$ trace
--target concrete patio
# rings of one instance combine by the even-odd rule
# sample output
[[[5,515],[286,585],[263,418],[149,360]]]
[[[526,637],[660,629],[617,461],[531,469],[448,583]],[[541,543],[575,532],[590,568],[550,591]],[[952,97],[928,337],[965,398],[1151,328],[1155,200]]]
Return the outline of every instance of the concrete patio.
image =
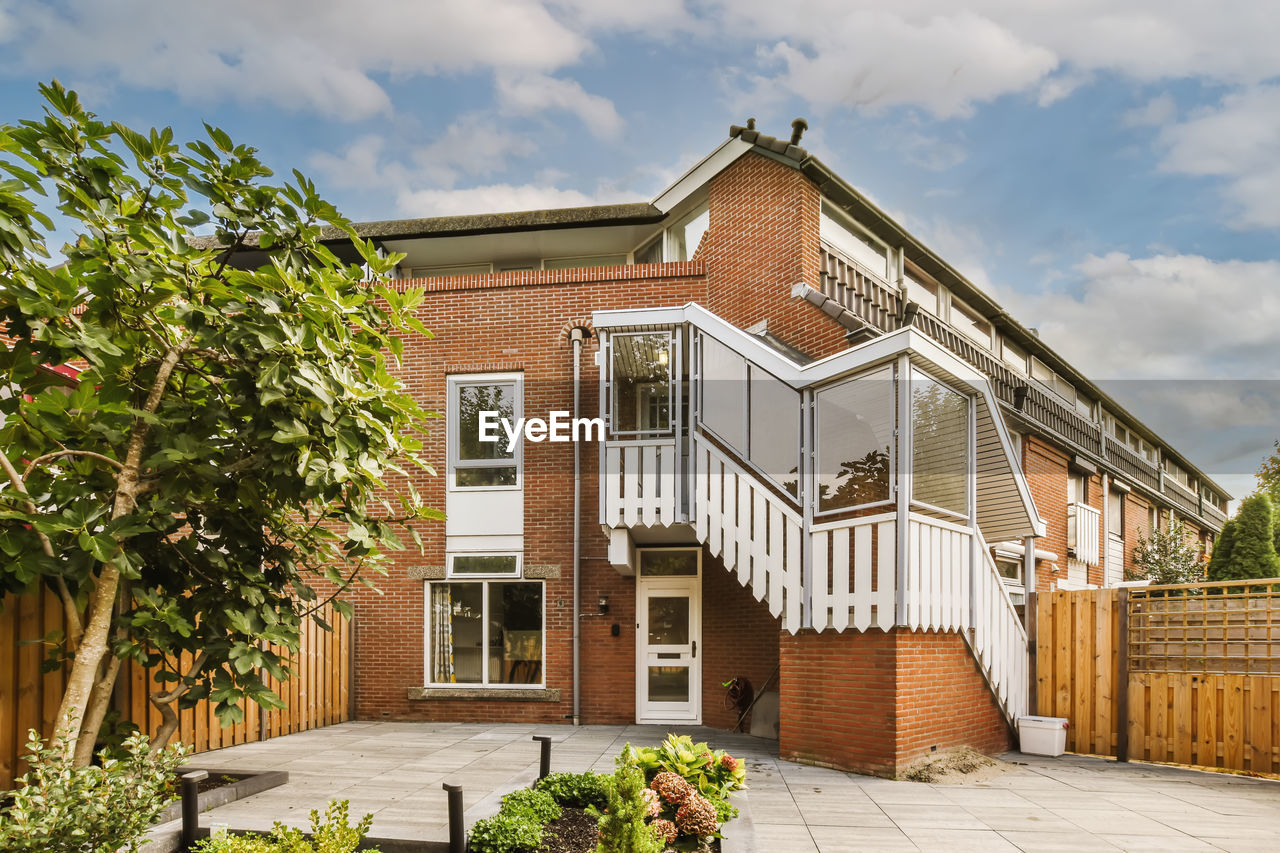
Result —
[[[1011,754],[1005,760],[1022,763],[1017,769],[989,781],[957,787],[890,781],[780,761],[773,742],[694,726],[682,731],[747,759],[749,788],[744,803],[744,819],[729,825],[727,836],[734,849],[786,853],[843,853],[847,851],[979,851],[1188,850],[1273,851],[1280,849],[1280,783],[1251,778],[1074,756],[1051,759]],[[201,825],[264,830],[277,820],[305,828],[311,808],[322,809],[331,799],[349,799],[353,816],[374,813],[373,837],[447,840],[445,782],[463,785],[469,822],[497,810],[496,796],[536,778],[538,749],[533,733],[553,737],[552,770],[609,772],[624,743],[655,744],[667,734],[664,726],[544,726],[435,723],[353,722],[203,754],[194,762],[204,768],[289,771],[289,783],[201,815]]]

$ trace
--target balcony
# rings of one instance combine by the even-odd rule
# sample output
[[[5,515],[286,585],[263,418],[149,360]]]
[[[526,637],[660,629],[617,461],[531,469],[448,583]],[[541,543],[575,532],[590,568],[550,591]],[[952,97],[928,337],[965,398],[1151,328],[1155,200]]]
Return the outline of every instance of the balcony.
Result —
[[[1044,534],[987,378],[914,329],[904,329],[812,364],[802,366],[763,340],[728,324],[694,304],[680,308],[598,312],[593,319],[603,347],[602,407],[610,435],[601,448],[601,523],[610,536],[611,559],[620,571],[629,571],[635,542],[699,541],[789,631],[887,631],[896,626],[962,633],[1010,713],[1025,705],[1026,638],[985,542]]]
[[[1086,504],[1080,503],[1070,503],[1068,507],[1068,551],[1075,559],[1090,566],[1100,565],[1100,511]]]

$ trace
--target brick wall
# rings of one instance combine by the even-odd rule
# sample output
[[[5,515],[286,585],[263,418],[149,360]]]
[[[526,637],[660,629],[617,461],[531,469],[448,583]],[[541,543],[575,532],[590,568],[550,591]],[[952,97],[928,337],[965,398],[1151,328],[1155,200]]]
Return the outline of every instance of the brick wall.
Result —
[[[1068,456],[1054,446],[1034,435],[1028,434],[1023,437],[1024,457],[1024,469],[1032,497],[1046,526],[1046,535],[1036,540],[1037,547],[1057,554],[1057,573],[1053,574],[1053,567],[1049,562],[1039,561],[1036,568],[1037,592],[1047,592],[1055,580],[1065,579],[1067,568],[1067,535],[1066,531]]]
[[[731,729],[738,721],[738,711],[725,705],[726,690],[722,684],[734,677],[745,677],[757,691],[763,689],[778,691],[777,680],[766,688],[766,682],[775,672],[779,659],[780,620],[771,616],[765,603],[756,601],[751,591],[739,584],[735,575],[728,572],[719,559],[704,553],[703,568],[703,650],[702,655],[703,723],[713,727]]]
[[[886,633],[874,630],[864,634],[804,631],[795,636],[781,635],[783,729],[779,748],[783,758],[881,775],[896,776],[906,764],[932,751],[967,745],[984,752],[998,752],[1011,748],[1010,732],[969,650],[959,634],[897,630]]]

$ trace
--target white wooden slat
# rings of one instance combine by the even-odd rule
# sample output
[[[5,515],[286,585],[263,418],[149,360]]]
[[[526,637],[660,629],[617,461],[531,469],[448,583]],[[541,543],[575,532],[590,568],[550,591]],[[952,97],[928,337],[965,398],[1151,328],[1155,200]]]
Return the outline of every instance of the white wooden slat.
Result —
[[[727,462],[723,462],[723,476],[721,486],[722,502],[723,506],[721,520],[723,562],[728,570],[736,569],[737,549],[737,482],[739,478],[733,471]]]
[[[695,445],[695,451],[694,455],[697,461],[697,471],[694,502],[695,531],[699,542],[709,542],[709,493],[710,483],[708,454],[700,445]]]
[[[640,480],[637,475],[640,456],[638,447],[628,446],[623,449],[623,501],[622,505],[624,525],[628,527],[637,526],[639,519],[639,507],[640,501],[639,488]]]
[[[753,588],[764,588],[768,578],[767,551],[769,527],[769,508],[764,490],[757,488],[754,492],[754,499],[752,513],[753,539],[752,537],[750,584]],[[738,575],[740,581],[744,586],[748,583],[741,565]]]
[[[620,448],[607,446],[605,454],[606,474],[606,483],[602,486],[606,489],[605,510],[605,524],[611,527],[617,527],[621,520],[621,460],[622,456]]]
[[[941,598],[940,593],[943,556],[946,551],[945,542],[948,532],[930,525],[930,563],[928,577],[928,611],[922,622],[926,620],[931,630],[940,627],[941,618]]]
[[[907,597],[908,597],[908,623],[911,628],[916,629],[922,627],[921,614],[921,561],[924,557],[924,549],[927,543],[927,533],[919,522],[913,522],[911,526],[909,565]]]
[[[890,630],[895,623],[894,612],[896,601],[896,551],[897,547],[896,522],[887,521],[877,524],[877,553],[875,605],[877,626],[884,631]]]
[[[798,520],[788,517],[786,528],[786,555],[785,568],[786,612],[784,620],[784,627],[793,634],[801,628],[802,565],[801,548],[802,525]]]
[[[831,574],[831,596],[830,605],[832,612],[831,625],[840,634],[849,626],[849,582],[850,528],[845,527],[832,531],[831,537],[832,557]]]
[[[723,529],[721,507],[721,496],[723,484],[723,467],[717,454],[712,453],[708,449],[708,469],[706,474],[708,481],[708,532],[706,542],[712,556],[719,556],[721,552],[721,542],[723,538]]]
[[[658,447],[654,445],[647,445],[641,448],[641,468],[640,472],[641,492],[643,504],[641,510],[643,522],[646,526],[656,526],[658,521],[657,490],[659,472],[658,467]]]
[[[661,454],[661,472],[659,485],[661,492],[660,520],[662,525],[671,526],[675,521],[676,508],[675,503],[676,479],[675,461],[678,449],[674,446],[663,447]]]
[[[824,531],[812,535],[812,564],[810,598],[813,626],[819,632],[826,629],[829,621],[828,584],[828,560],[830,532]]]
[[[740,574],[744,569],[749,570],[753,551],[752,544],[752,526],[751,522],[752,504],[753,478],[740,475],[737,478],[737,535],[736,550],[737,568]]]
[[[781,608],[781,593],[785,584],[787,567],[786,544],[784,533],[785,526],[783,514],[777,506],[769,506],[769,537],[767,563],[767,583],[753,581],[753,591],[757,601],[763,597],[767,589],[771,604],[771,612],[776,617]],[[776,602],[779,608],[778,612],[773,611],[772,606]]]
[[[852,593],[852,601],[854,608],[853,627],[859,631],[866,631],[871,623],[871,610],[873,598],[872,589],[872,525],[862,525],[854,530],[854,581]]]

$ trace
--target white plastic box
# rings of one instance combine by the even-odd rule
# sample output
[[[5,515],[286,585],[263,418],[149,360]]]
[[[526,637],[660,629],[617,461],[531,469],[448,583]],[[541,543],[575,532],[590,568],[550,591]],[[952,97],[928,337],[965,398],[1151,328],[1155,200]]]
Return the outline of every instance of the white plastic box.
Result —
[[[1055,757],[1065,753],[1066,733],[1068,722],[1067,718],[1034,716],[1024,716],[1018,718],[1020,749],[1022,753]]]

